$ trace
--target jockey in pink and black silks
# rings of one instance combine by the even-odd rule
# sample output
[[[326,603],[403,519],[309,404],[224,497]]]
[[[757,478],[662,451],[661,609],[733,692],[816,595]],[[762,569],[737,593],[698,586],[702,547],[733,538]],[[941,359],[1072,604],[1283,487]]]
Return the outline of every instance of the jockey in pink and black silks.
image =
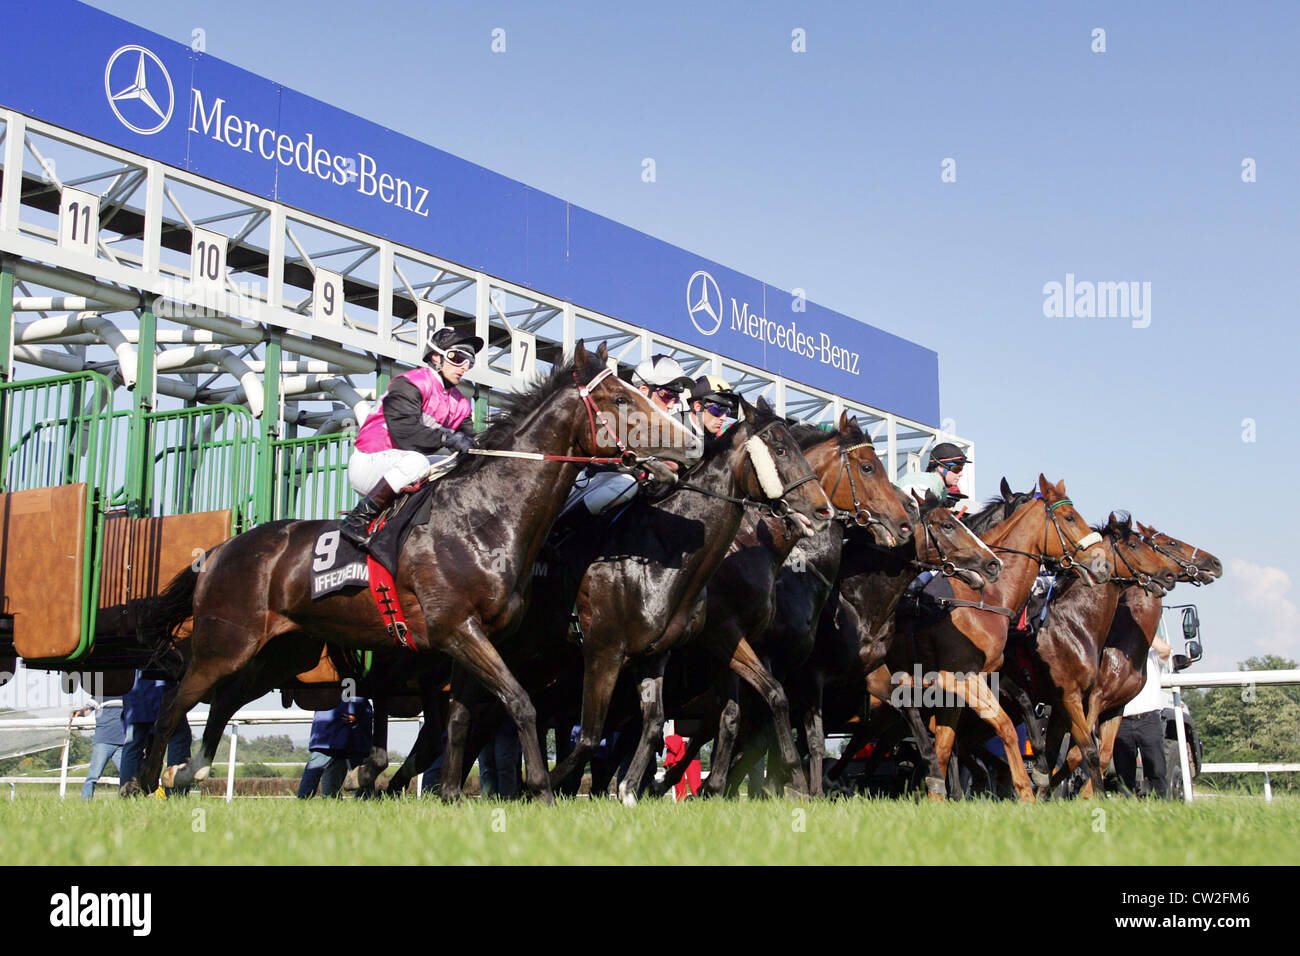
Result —
[[[349,479],[353,489],[364,496],[353,511],[343,518],[339,528],[341,535],[364,549],[369,542],[369,525],[392,502],[398,490],[419,480],[429,468],[429,456],[441,451],[466,452],[473,444],[471,404],[456,387],[484,344],[481,338],[447,327],[436,331],[424,354],[426,365],[394,377],[380,404],[362,423],[349,464]]]

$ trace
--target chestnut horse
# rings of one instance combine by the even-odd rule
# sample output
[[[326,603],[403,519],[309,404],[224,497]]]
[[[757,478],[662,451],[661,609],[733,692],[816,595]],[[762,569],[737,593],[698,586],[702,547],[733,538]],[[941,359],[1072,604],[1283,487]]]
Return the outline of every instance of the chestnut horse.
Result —
[[[1098,761],[1100,773],[1104,773],[1110,762],[1124,706],[1140,692],[1147,678],[1148,652],[1158,629],[1162,611],[1162,599],[1141,586],[1131,586],[1123,591],[1112,623],[1107,634],[1098,672],[1097,685],[1088,717],[1091,727],[1099,729],[1100,742]],[[1212,554],[1137,522],[1137,527],[1148,544],[1179,566],[1177,581],[1198,586],[1211,583],[1222,576],[1222,562]],[[1071,748],[1065,765],[1053,778],[1053,785],[1059,783],[1083,761],[1083,754],[1077,745]]]
[[[609,370],[603,344],[593,360],[579,341],[573,358],[515,401],[512,415],[493,424],[480,438],[482,448],[509,455],[466,457],[434,485],[432,519],[409,534],[394,577],[417,654],[446,653],[501,700],[519,728],[529,790],[549,802],[549,777],[535,730],[533,705],[492,644],[517,624],[527,604],[535,558],[582,464],[600,456],[642,454],[683,462],[698,455],[699,439]],[[289,669],[306,670],[318,662],[323,641],[360,650],[394,646],[367,589],[351,589],[312,601],[309,583],[317,539],[333,522],[285,520],[260,525],[208,552],[201,571],[183,571],[159,599],[146,635],[160,650],[170,645],[176,627],[193,617],[188,666],[178,688],[165,699],[155,726],[156,740],[167,741],[181,717],[216,687],[205,732],[200,766],[183,765],[172,773],[177,786],[207,775],[224,727],[238,707],[275,687]],[[155,746],[145,759],[138,781],[125,784],[124,791],[156,788],[164,748]]]
[[[1173,587],[1180,568],[1176,561],[1155,549],[1132,527],[1130,516],[1111,513],[1106,524],[1093,527],[1101,536],[1115,574],[1106,583],[1093,588],[1083,588],[1075,577],[1064,577],[1048,605],[1047,617],[1029,651],[1042,692],[1034,702],[1019,684],[1021,677],[1013,672],[1013,660],[1003,663],[1003,689],[1011,689],[1025,716],[1038,767],[1044,779],[1051,771],[1050,756],[1058,753],[1062,738],[1069,733],[1088,761],[1090,779],[1081,796],[1100,792],[1101,778],[1091,719],[1101,652],[1123,591],[1130,586],[1141,587],[1160,597]],[[1037,702],[1051,705],[1051,716],[1045,729],[1033,710]]]
[[[954,598],[961,603],[936,621],[914,627],[911,641],[895,641],[886,661],[904,686],[911,686],[914,669],[923,670],[922,687],[937,687],[954,703],[936,710],[935,745],[937,767],[947,769],[963,704],[970,707],[995,730],[1005,747],[1018,799],[1032,803],[1034,794],[1022,759],[1016,730],[983,675],[1001,670],[1012,610],[1023,606],[1040,565],[1047,563],[1078,570],[1087,586],[1106,581],[1112,572],[1099,535],[1090,530],[1067,496],[1063,481],[1053,485],[1039,474],[1040,497],[1021,504],[1010,517],[982,535],[984,542],[1000,555],[1004,566],[999,580],[978,593],[958,581],[953,583]],[[932,788],[931,797],[940,797]]]

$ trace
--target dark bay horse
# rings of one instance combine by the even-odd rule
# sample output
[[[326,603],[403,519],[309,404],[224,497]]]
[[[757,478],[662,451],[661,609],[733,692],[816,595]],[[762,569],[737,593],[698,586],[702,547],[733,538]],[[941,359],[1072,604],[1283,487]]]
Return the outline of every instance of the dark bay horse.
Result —
[[[518,624],[527,603],[535,558],[583,462],[601,456],[651,455],[683,463],[698,455],[699,439],[609,370],[603,344],[593,360],[579,341],[573,359],[513,401],[513,412],[490,427],[479,439],[486,450],[540,453],[550,457],[541,461],[515,457],[467,457],[434,485],[432,519],[410,533],[394,578],[418,653],[445,653],[499,698],[519,728],[529,790],[549,801],[549,779],[534,727],[534,707],[495,649],[492,641]],[[169,644],[178,625],[193,617],[188,665],[178,688],[165,700],[156,724],[157,740],[167,741],[180,718],[215,687],[198,768],[184,765],[173,776],[178,785],[207,774],[225,725],[238,707],[272,689],[285,675],[309,668],[319,659],[322,641],[358,650],[393,646],[367,589],[346,590],[313,602],[310,596],[310,573],[317,537],[331,522],[286,520],[263,524],[209,551],[201,570],[181,573],[156,603],[147,637],[161,649]],[[160,746],[148,754],[137,780],[123,788],[155,789],[164,750]]]
[[[829,492],[839,517],[883,544],[911,546],[913,519],[895,491],[869,437],[862,430],[857,420],[842,412],[837,433],[816,426],[800,425],[792,429],[805,457]],[[746,643],[778,681],[801,664],[813,650],[814,635],[821,611],[839,571],[844,525],[838,523],[795,543],[777,575],[769,624],[760,633],[746,633]],[[730,728],[721,721],[727,702],[724,698],[715,702],[716,713],[705,723],[717,723],[722,735]],[[779,752],[781,729],[772,736],[762,734],[762,740],[776,743],[771,765],[778,768],[783,760]],[[751,763],[767,748],[754,739],[744,748],[745,759]],[[721,767],[716,756],[732,746],[725,736],[719,738],[714,766]],[[691,741],[691,750],[696,753],[709,736],[696,734]],[[761,722],[767,730],[773,729],[766,717],[770,711],[763,711]],[[728,773],[724,768],[713,783],[721,783]],[[685,767],[694,756],[690,752],[680,766]],[[732,772],[744,774],[744,765]]]
[[[1173,587],[1180,567],[1174,560],[1154,549],[1132,526],[1130,517],[1112,512],[1106,524],[1093,527],[1101,536],[1115,573],[1108,581],[1093,588],[1082,587],[1075,576],[1066,576],[1050,602],[1045,620],[1029,653],[1043,679],[1035,682],[1046,698],[1040,702],[1051,705],[1051,715],[1045,734],[1032,741],[1041,771],[1050,773],[1049,756],[1057,754],[1064,735],[1069,733],[1088,761],[1090,781],[1080,796],[1088,797],[1102,788],[1098,755],[1093,739],[1093,700],[1102,648],[1124,588],[1140,586],[1159,598]],[[1007,660],[1004,671],[1014,666]]]
[[[893,685],[882,665],[897,633],[895,612],[904,591],[920,571],[931,570],[958,577],[971,587],[979,590],[1000,577],[1001,560],[930,492],[925,499],[916,499],[918,531],[911,542],[885,548],[852,526],[847,529],[839,577],[819,617],[812,654],[787,683],[794,713],[802,725],[805,744],[809,753],[811,794],[821,795],[825,745],[823,707],[826,694],[847,702],[847,712],[865,717],[862,706],[865,693],[870,693],[883,703],[890,703]],[[929,735],[915,708],[902,708],[915,736],[933,760],[933,748],[928,746]],[[858,745],[850,744],[850,754],[865,743],[867,731],[864,725]]]
[[[904,686],[913,686],[912,673],[921,669],[923,688],[938,688],[952,705],[935,709],[935,753],[938,767],[947,769],[963,704],[971,708],[995,731],[1004,744],[1018,799],[1032,803],[1035,795],[1022,759],[1016,730],[983,675],[1001,670],[1012,610],[1023,606],[1040,565],[1047,563],[1078,570],[1087,586],[1106,581],[1112,572],[1099,535],[1090,529],[1066,494],[1063,481],[1053,485],[1039,475],[1040,496],[1020,504],[1011,516],[983,534],[983,540],[1002,558],[1003,570],[998,580],[978,593],[958,580],[953,583],[954,598],[968,604],[955,607],[932,622],[916,625],[909,641],[895,640],[886,661]],[[932,790],[931,797],[942,797]]]
[[[741,400],[742,419],[720,437],[708,439],[705,458],[659,501],[635,500],[612,524],[580,525],[547,558],[548,587],[537,592],[507,654],[507,660],[532,676],[530,686],[559,680],[569,651],[570,610],[576,608],[581,637],[582,679],[581,729],[574,749],[561,760],[550,776],[554,788],[587,762],[604,733],[611,695],[622,670],[631,667],[642,709],[642,736],[651,752],[663,720],[660,693],[665,656],[677,642],[692,637],[703,619],[705,587],[725,555],[747,508],[773,511],[802,535],[828,525],[832,506],[783,422],[761,398],[756,408]],[[442,778],[444,797],[459,789],[469,728],[467,720],[449,726]],[[635,804],[635,786],[621,793],[625,803]],[[474,699],[466,699],[467,717]]]
[[[1131,586],[1123,590],[1102,650],[1092,705],[1089,709],[1090,726],[1100,733],[1098,764],[1101,774],[1109,766],[1124,707],[1142,688],[1147,678],[1148,651],[1157,632],[1162,612],[1162,598],[1139,586]],[[1179,566],[1177,581],[1199,586],[1214,582],[1224,573],[1221,561],[1214,555],[1138,522],[1137,526],[1145,541]],[[1084,760],[1083,751],[1076,745],[1071,748],[1065,765],[1053,779],[1053,785],[1058,783]]]

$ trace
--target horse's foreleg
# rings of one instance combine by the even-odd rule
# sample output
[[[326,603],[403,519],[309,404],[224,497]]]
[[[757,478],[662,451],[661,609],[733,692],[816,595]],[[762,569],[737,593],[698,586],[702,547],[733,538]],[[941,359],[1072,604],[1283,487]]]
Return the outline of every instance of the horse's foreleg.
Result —
[[[662,738],[664,719],[663,696],[663,673],[667,658],[667,654],[662,654],[643,665],[638,683],[642,721],[642,729],[635,753],[629,766],[618,786],[618,795],[625,806],[631,807],[636,804],[638,790],[649,766],[651,755]]]
[[[1017,795],[1021,802],[1035,802],[1034,793],[1021,755],[1019,738],[1014,726],[1001,707],[996,696],[984,681],[982,674],[968,674],[964,680],[959,681],[949,672],[939,672],[939,681],[945,691],[960,696],[969,705],[975,708],[977,714],[996,731],[1003,744]]]
[[[1113,755],[1115,741],[1122,722],[1122,714],[1118,713],[1100,723],[1099,771],[1103,774],[1109,766]]]
[[[806,744],[809,754],[809,791],[811,796],[819,797],[824,795],[823,782],[825,754],[825,738],[819,692],[817,703],[806,708],[803,715],[803,725]]]
[[[791,786],[797,794],[806,795],[808,790],[801,763],[794,745],[788,702],[784,690],[758,658],[747,641],[741,640],[733,652],[729,665],[731,669],[760,695],[770,709],[775,737],[783,768],[782,777],[791,781]]]
[[[398,796],[405,792],[410,782],[415,776],[431,766],[441,748],[441,739],[444,726],[437,684],[435,680],[427,678],[421,680],[420,685],[424,718],[411,751],[401,766],[390,779],[383,792],[387,796]]]
[[[194,654],[178,687],[166,695],[155,723],[153,743],[141,764],[136,781],[124,781],[120,792],[125,796],[141,792],[150,793],[157,789],[168,742],[180,721],[217,682],[239,671],[252,660],[259,646],[257,636],[230,623],[205,617],[195,622],[195,633],[190,640],[194,643]],[[215,645],[234,656],[220,658],[203,654],[204,648]]]
[[[271,691],[277,682],[277,675],[255,658],[246,669],[217,684],[209,707],[198,760],[191,760],[179,765],[167,767],[160,777],[164,787],[183,787],[209,778],[212,763],[229,721],[240,708]]]
[[[1063,695],[1063,703],[1069,717],[1071,736],[1087,763],[1089,774],[1089,781],[1080,792],[1080,797],[1089,798],[1102,791],[1099,755],[1083,707],[1080,692],[1076,686],[1067,690]]]
[[[700,788],[699,795],[703,797],[718,797],[724,794],[731,763],[735,741],[739,731],[740,708],[738,699],[739,689],[736,683],[736,679],[732,676],[719,716],[718,727],[710,763],[710,771]]]
[[[1046,721],[1038,716],[1034,703],[1026,692],[1017,683],[1003,675],[999,675],[999,690],[1018,705],[1023,714],[1028,737],[1034,751],[1034,766],[1032,771],[1035,786],[1045,793],[1048,786],[1050,769],[1046,736]]]
[[[486,637],[478,621],[472,617],[456,630],[460,640],[449,641],[444,649],[472,676],[501,701],[516,726],[524,759],[526,785],[532,794],[549,804],[554,802],[548,772],[536,731],[536,711],[527,693],[514,677],[496,649]],[[452,736],[452,720],[463,720],[468,725],[468,714],[450,713],[448,726],[449,744]],[[447,782],[444,778],[444,793]]]
[[[573,749],[550,773],[550,785],[554,787],[565,781],[574,770],[585,764],[599,744],[604,728],[610,700],[623,663],[622,649],[602,650],[594,647],[589,643],[584,645],[583,701],[579,736]]]

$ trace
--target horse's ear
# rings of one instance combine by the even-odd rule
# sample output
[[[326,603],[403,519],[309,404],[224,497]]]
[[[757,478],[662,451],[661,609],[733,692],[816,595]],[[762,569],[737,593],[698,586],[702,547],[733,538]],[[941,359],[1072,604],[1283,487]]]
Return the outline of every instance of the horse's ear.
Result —
[[[1003,500],[1008,503],[1012,502],[1014,498],[1014,495],[1006,478],[1004,476],[1001,480],[1000,490]]]
[[[766,416],[769,416],[774,414],[772,407],[767,401],[764,396],[760,395],[757,401],[757,408],[759,412]]]
[[[1156,533],[1155,529],[1146,525],[1139,521],[1136,525],[1142,535],[1149,538],[1154,536]]]
[[[1120,527],[1120,522],[1116,512],[1112,511],[1109,515],[1107,527],[1112,529],[1116,529]]]
[[[925,497],[920,496],[914,488],[909,490],[910,495],[916,502],[919,507],[924,507],[926,501],[934,497],[933,492],[927,488]]]
[[[608,351],[606,342],[602,341],[596,353],[596,357],[599,364],[603,366],[607,364],[608,360]]]
[[[1045,498],[1056,494],[1055,490],[1042,473],[1039,474],[1039,486],[1040,494]]]
[[[741,418],[752,425],[755,421],[758,413],[754,407],[742,396],[738,396],[738,408],[741,414]],[[760,404],[765,404],[761,398],[760,399]]]
[[[841,435],[847,436],[851,435],[856,424],[856,418],[851,419],[845,409],[841,414],[838,427]]]
[[[938,498],[929,487],[927,488],[925,497],[923,503],[932,507],[936,506],[940,503]]]
[[[584,340],[580,339],[576,341],[574,349],[574,364],[576,369],[583,369],[587,367],[589,357],[584,345]]]
[[[1065,486],[1064,478],[1056,483],[1056,490],[1059,496],[1062,498],[1068,497]]]

